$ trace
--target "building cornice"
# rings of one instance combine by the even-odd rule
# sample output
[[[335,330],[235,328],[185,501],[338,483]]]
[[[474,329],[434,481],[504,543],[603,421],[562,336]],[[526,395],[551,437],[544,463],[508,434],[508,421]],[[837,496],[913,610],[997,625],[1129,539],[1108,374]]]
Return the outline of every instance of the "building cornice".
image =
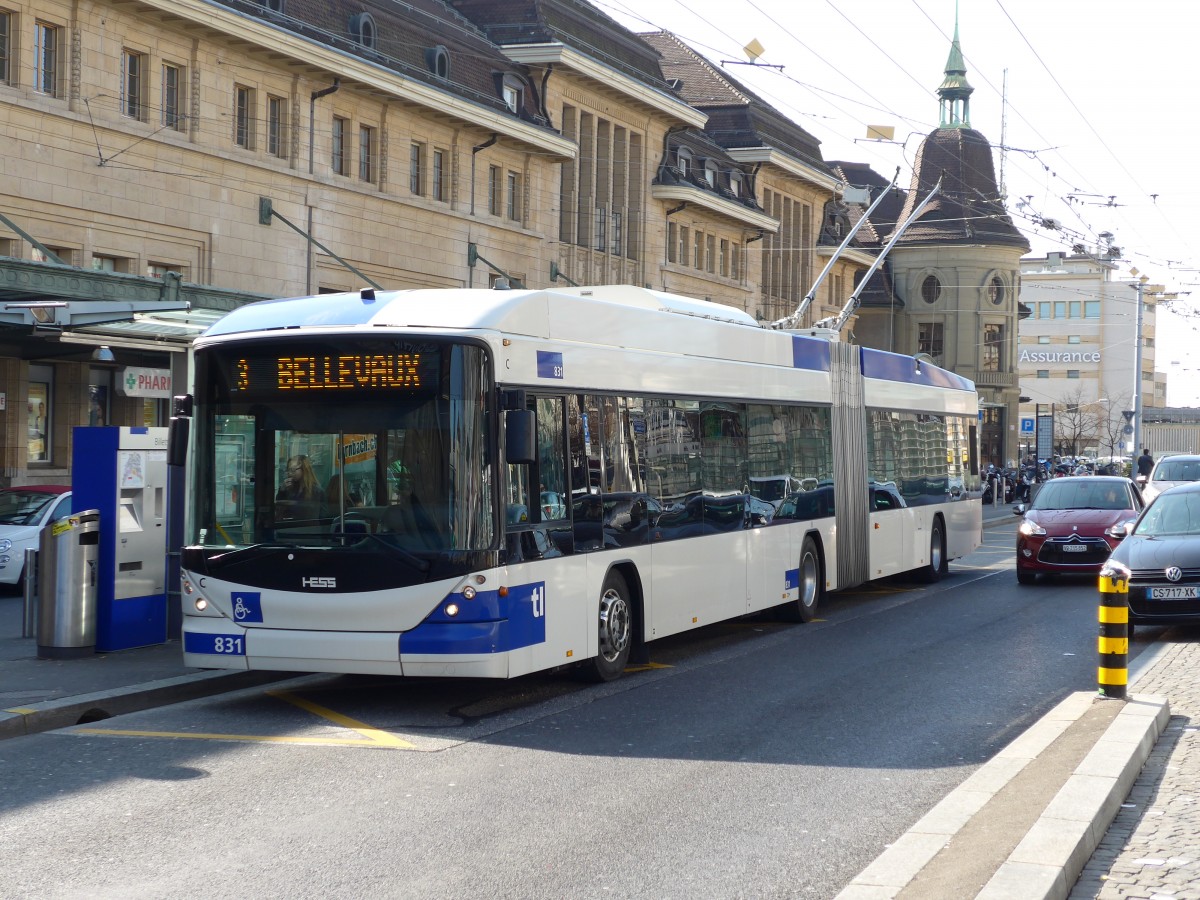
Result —
[[[875,254],[861,249],[852,248],[848,248],[842,252],[839,258],[861,265],[868,266],[868,267],[874,263],[876,258]],[[816,249],[816,254],[821,257],[832,257],[836,252],[837,248],[830,246],[818,246]]]
[[[771,147],[758,147],[756,148],[735,148],[726,150],[729,156],[739,163],[755,163],[771,165],[793,176],[813,185],[827,190],[834,194],[840,194],[844,184],[832,174],[818,171],[795,158]]]
[[[665,92],[647,86],[613,68],[560,43],[504,45],[500,48],[512,61],[526,65],[560,65],[602,85],[616,90],[631,99],[644,104],[669,117],[675,122],[702,129],[708,118],[706,114]]]
[[[410,102],[481,128],[495,132],[561,158],[574,158],[577,149],[573,142],[547,129],[529,124],[497,110],[468,100],[430,85],[260,20],[203,0],[137,0],[138,5],[159,11],[167,19],[179,19],[269,50],[273,55],[291,59],[309,69],[320,68],[346,82],[354,82],[376,92]]]
[[[651,198],[666,201],[685,201],[750,227],[773,233],[778,231],[779,223],[776,219],[738,203],[723,199],[707,191],[688,185],[651,185]]]

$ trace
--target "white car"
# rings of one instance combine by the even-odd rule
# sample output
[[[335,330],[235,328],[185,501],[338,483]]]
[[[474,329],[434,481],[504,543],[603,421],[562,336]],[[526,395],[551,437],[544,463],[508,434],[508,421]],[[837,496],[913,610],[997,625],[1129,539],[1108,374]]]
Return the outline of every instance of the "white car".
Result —
[[[38,549],[42,530],[49,523],[72,513],[72,496],[70,487],[58,485],[31,485],[19,487],[0,488],[0,590],[9,589],[21,584],[26,548]]]
[[[1143,498],[1147,504],[1159,494],[1175,486],[1200,480],[1200,455],[1190,454],[1178,454],[1160,458],[1156,461],[1149,477],[1141,490]]]

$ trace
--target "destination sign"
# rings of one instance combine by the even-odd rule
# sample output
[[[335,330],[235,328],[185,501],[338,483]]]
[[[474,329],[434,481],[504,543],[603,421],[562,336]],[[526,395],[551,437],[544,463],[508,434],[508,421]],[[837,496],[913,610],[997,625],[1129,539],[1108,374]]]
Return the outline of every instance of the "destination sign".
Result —
[[[421,352],[407,353],[275,356],[269,360],[270,366],[263,365],[264,359],[237,358],[234,385],[234,392],[265,390],[293,391],[297,392],[375,390],[415,391],[421,388]]]

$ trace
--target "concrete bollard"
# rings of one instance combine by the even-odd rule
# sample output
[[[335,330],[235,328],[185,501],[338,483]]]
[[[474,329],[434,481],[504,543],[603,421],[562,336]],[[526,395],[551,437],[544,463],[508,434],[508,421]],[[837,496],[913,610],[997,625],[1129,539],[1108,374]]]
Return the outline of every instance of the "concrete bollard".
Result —
[[[1098,683],[1100,696],[1115,699],[1125,699],[1127,694],[1129,633],[1128,628],[1128,583],[1125,578],[1101,573],[1099,580],[1100,604],[1098,609],[1099,625],[1098,649],[1099,655]]]

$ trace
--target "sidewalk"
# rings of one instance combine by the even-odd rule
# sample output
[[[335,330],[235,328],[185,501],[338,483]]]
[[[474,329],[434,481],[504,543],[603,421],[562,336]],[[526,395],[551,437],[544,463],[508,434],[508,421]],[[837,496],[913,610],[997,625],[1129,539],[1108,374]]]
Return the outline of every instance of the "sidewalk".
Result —
[[[1200,634],[1174,629],[1170,641],[1153,647],[1130,670],[1129,701],[1097,700],[1092,692],[1075,693],[990,760],[887,850],[840,894],[842,900],[987,898],[1021,900],[1042,897],[1109,900],[1123,898],[1200,899],[1200,651]],[[292,677],[295,673],[209,671],[184,667],[178,642],[64,661],[37,660],[35,638],[21,638],[23,602],[21,596],[0,596],[0,740]],[[984,528],[990,531],[1016,522],[1010,505],[984,506]]]

